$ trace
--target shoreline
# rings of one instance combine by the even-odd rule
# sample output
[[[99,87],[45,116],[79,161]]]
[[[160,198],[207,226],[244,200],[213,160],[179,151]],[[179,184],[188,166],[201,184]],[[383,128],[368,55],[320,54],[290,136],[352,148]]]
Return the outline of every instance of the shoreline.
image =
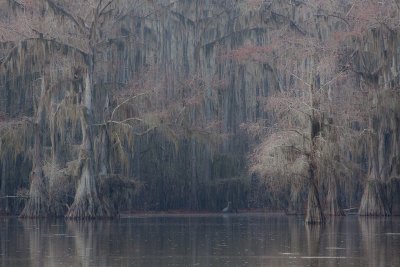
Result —
[[[211,211],[190,211],[182,210],[160,211],[141,211],[127,212],[123,212],[118,215],[119,218],[142,217],[156,217],[160,216],[177,217],[192,217],[215,216],[219,216],[223,215],[228,216],[235,216],[235,215],[239,216],[249,214],[272,215],[286,215],[285,211],[271,211],[260,209],[255,210],[238,210],[238,212],[233,212],[227,213]]]
[[[239,216],[252,214],[255,215],[276,215],[297,216],[302,214],[294,215],[288,214],[283,211],[274,211],[262,209],[252,209],[250,210],[239,210],[235,212],[226,213],[214,211],[197,211],[181,210],[159,211],[127,211],[119,213],[115,218],[104,218],[90,219],[93,220],[104,220],[124,218],[139,217],[157,217],[161,216],[172,217],[197,217],[220,216]],[[63,216],[59,217],[53,217],[49,217],[27,218],[21,218],[22,220],[51,219],[65,219]],[[19,218],[19,215],[7,215],[1,214],[0,219],[13,218]]]

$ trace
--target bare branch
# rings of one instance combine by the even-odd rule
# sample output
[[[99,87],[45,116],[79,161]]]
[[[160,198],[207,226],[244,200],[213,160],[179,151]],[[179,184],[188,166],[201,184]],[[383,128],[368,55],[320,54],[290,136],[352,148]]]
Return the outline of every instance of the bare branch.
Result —
[[[115,112],[124,105],[133,100],[137,98],[148,94],[148,92],[144,92],[146,93],[141,93],[130,97],[125,100],[116,106],[113,110],[111,114],[110,120],[111,118],[111,121],[114,117]]]

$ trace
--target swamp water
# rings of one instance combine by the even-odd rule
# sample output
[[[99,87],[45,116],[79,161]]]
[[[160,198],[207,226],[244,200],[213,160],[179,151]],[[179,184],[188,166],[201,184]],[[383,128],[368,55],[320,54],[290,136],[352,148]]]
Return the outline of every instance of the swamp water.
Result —
[[[273,214],[255,214],[176,215],[139,215],[107,221],[89,221],[83,222],[59,220],[22,220],[15,218],[0,218],[0,266],[8,267],[37,266],[90,266],[97,267],[106,266],[110,267],[117,266],[400,266],[400,217],[376,218],[365,218],[354,216],[331,219],[325,226],[311,226],[305,225],[303,218]]]

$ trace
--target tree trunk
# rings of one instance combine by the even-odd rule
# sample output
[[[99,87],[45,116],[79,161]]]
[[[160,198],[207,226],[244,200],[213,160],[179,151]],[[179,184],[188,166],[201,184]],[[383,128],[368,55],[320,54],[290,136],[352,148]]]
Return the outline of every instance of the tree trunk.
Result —
[[[74,201],[69,210],[66,217],[73,219],[92,219],[104,217],[111,217],[111,213],[103,204],[98,197],[95,178],[93,174],[92,165],[93,158],[87,157],[85,158],[86,151],[81,151],[80,161],[82,165],[81,170],[81,176],[78,185],[77,191],[75,196]]]
[[[359,211],[359,215],[366,216],[389,216],[391,215],[386,195],[386,189],[384,183],[376,179],[368,179],[362,198]]]
[[[379,170],[380,168],[378,153],[379,149],[379,145],[378,138],[376,133],[372,133],[370,137],[369,158],[369,178],[364,189],[364,192],[362,197],[359,211],[359,215],[366,216],[391,216],[390,211],[388,203],[385,185],[381,178]],[[373,129],[372,121],[370,123],[370,128]]]
[[[306,223],[311,224],[315,224],[324,223],[325,221],[325,217],[322,211],[321,205],[320,203],[318,191],[317,186],[312,181],[309,185],[308,199],[307,210],[306,219]]]
[[[79,169],[80,177],[73,204],[71,206],[66,216],[67,218],[76,219],[91,219],[108,217],[112,216],[111,210],[105,204],[101,202],[98,196],[96,181],[94,173],[94,155],[91,142],[92,138],[91,135],[90,126],[86,122],[83,115],[82,122],[82,127],[84,128],[83,141],[79,157]]]
[[[30,187],[29,198],[20,216],[21,217],[44,217],[49,215],[48,196],[47,187],[47,182],[44,176],[42,165],[41,141],[41,137],[40,133],[43,126],[43,110],[45,91],[45,84],[44,77],[42,77],[41,91],[41,95],[38,101],[38,107],[36,116],[36,120],[34,126],[34,146],[33,165],[30,177],[31,182]]]
[[[118,208],[114,200],[114,197],[119,198],[118,194],[124,193],[117,191],[112,194],[113,188],[113,184],[109,182],[114,178],[110,178],[111,169],[110,162],[110,155],[109,150],[110,146],[110,142],[107,125],[103,125],[101,128],[101,133],[100,133],[98,153],[99,155],[97,165],[97,169],[99,174],[98,176],[100,180],[99,183],[101,187],[99,191],[102,195],[102,200],[104,204],[115,216],[118,212]]]
[[[47,186],[47,182],[45,178],[43,173],[40,146],[41,143],[40,138],[40,130],[38,125],[36,123],[35,128],[35,137],[33,167],[30,177],[31,182],[30,187],[29,198],[20,216],[21,217],[26,217],[30,218],[37,217],[45,217],[49,215],[48,197]]]
[[[392,178],[389,182],[388,186],[389,194],[389,202],[391,213],[391,215],[396,216],[400,216],[400,178]]]
[[[47,185],[42,171],[40,167],[36,167],[31,173],[31,182],[29,195],[29,199],[20,215],[20,217],[24,218],[45,217],[49,215],[48,198],[46,189]]]
[[[327,197],[327,209],[326,213],[327,215],[336,216],[344,216],[345,214],[343,210],[340,206],[338,198],[338,186],[334,180],[334,178],[331,178],[332,180],[329,185]]]
[[[93,56],[89,55],[88,71],[86,76],[84,104],[82,108],[81,117],[81,123],[83,138],[79,158],[79,170],[80,176],[77,189],[75,196],[74,201],[65,217],[72,219],[89,219],[111,217],[114,215],[110,207],[99,199],[98,195],[95,172],[95,166],[96,168],[92,144],[93,146],[93,132],[91,128],[92,120],[92,83],[93,75],[94,71],[93,66]]]
[[[102,126],[101,125],[100,141],[99,156],[99,160],[97,168],[98,168],[99,172],[100,175],[105,176],[109,175],[110,171],[110,167],[109,164],[110,160],[109,149],[110,145],[109,140],[108,130],[106,125]]]
[[[52,148],[52,156],[51,171],[49,179],[49,190],[50,206],[49,208],[51,216],[60,217],[64,216],[67,211],[66,198],[66,188],[60,188],[60,182],[58,179],[60,178],[57,173],[60,152],[59,145],[59,141],[57,137],[58,133],[57,132],[57,110],[54,110],[54,105],[51,105],[53,109],[52,111],[50,125],[50,136]],[[66,186],[63,183],[61,186]]]
[[[196,166],[197,165],[196,158],[196,143],[194,137],[192,137],[191,140],[191,197],[190,206],[191,210],[198,210],[199,208],[197,187],[198,187],[197,171]]]
[[[318,110],[319,106],[317,99],[315,97],[315,77],[312,73],[312,79],[311,86],[309,86],[310,100],[311,105],[310,128],[310,143],[309,166],[308,172],[309,178],[308,203],[307,204],[306,223],[311,224],[317,224],[325,222],[325,217],[323,213],[319,198],[317,183],[317,164],[316,160],[317,150],[317,143],[316,145],[317,138],[321,133],[321,127],[319,117],[315,111]]]
[[[295,188],[297,187],[293,184],[291,186],[290,193],[289,206],[285,213],[288,215],[296,215],[305,214],[304,206],[304,202],[302,194],[303,190],[303,187],[299,188]]]
[[[0,161],[0,166],[1,170],[0,177],[0,197],[1,201],[0,208],[0,214],[8,214],[9,210],[8,209],[8,198],[4,198],[6,195],[6,181],[7,183],[6,176],[6,167],[7,169],[6,163],[6,159],[4,158],[3,157]],[[0,142],[0,151],[1,149],[1,140]]]

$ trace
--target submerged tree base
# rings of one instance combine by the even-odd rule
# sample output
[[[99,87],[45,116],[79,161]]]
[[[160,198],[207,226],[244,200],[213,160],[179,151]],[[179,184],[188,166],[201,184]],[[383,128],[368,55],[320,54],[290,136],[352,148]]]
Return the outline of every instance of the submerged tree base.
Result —
[[[49,215],[48,210],[47,201],[46,201],[39,199],[31,199],[33,198],[29,199],[20,215],[21,218],[39,218],[48,217]]]
[[[396,216],[400,216],[400,178],[396,177],[395,178],[391,178],[388,184],[388,188],[389,198],[390,205],[391,215]]]
[[[338,202],[334,200],[332,201],[328,201],[328,207],[326,213],[327,215],[332,216],[344,216],[346,215],[343,209],[340,208]]]
[[[29,194],[29,198],[23,210],[20,215],[21,218],[30,218],[47,217],[49,216],[49,212],[48,199],[46,189],[47,188],[45,179],[42,172],[39,168],[36,168],[34,172],[31,174],[32,179],[31,186]]]
[[[101,202],[97,197],[93,197],[89,195],[83,195],[79,199],[74,201],[74,202],[69,209],[67,214],[65,217],[69,219],[83,220],[88,219],[108,218],[112,218],[116,216],[115,212],[113,212],[111,208],[106,204]]]
[[[68,209],[66,205],[63,206],[60,202],[59,200],[54,200],[54,202],[52,200],[52,202],[49,208],[50,215],[53,217],[64,217]],[[56,204],[54,204],[55,201]]]
[[[312,183],[309,188],[308,201],[307,211],[306,218],[305,222],[309,224],[320,224],[325,222],[325,217],[322,211],[318,193],[318,190],[315,184]]]
[[[359,211],[359,215],[364,216],[390,216],[391,214],[388,204],[386,193],[386,187],[384,183],[378,180],[374,179],[372,180],[368,180],[362,198]]]
[[[340,207],[338,199],[338,196],[336,195],[332,196],[328,191],[327,202],[327,206],[325,214],[331,216],[345,216],[345,214],[344,210]]]
[[[335,182],[331,182],[331,183],[328,190],[327,197],[327,204],[325,212],[326,215],[333,216],[345,216],[345,212],[344,211],[341,207],[339,201],[338,191],[338,187],[336,183]]]

